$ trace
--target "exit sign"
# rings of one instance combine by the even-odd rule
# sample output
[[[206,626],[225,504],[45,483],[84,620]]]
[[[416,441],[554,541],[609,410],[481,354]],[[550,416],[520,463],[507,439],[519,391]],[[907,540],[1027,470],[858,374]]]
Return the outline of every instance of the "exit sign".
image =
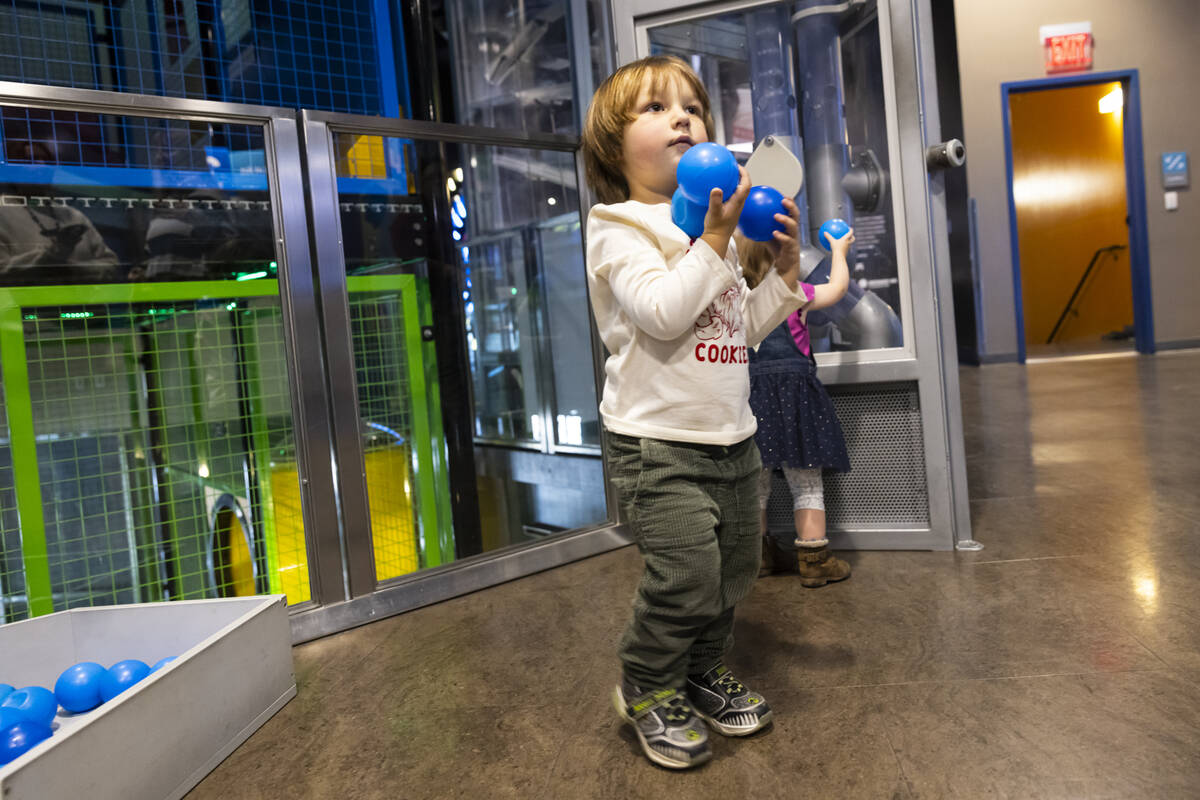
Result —
[[[1093,40],[1090,21],[1043,26],[1039,30],[1044,52],[1045,71],[1050,74],[1071,71],[1087,70],[1092,67]]]

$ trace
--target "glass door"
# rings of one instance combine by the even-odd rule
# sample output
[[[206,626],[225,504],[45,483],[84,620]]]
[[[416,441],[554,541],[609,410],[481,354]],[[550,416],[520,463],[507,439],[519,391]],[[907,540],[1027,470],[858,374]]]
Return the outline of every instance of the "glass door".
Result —
[[[424,571],[544,544],[608,523],[609,518],[600,453],[594,360],[581,235],[580,196],[572,136],[503,133],[432,123],[376,120],[305,111],[305,130],[333,394],[335,425],[352,597],[360,597],[410,583]]]
[[[275,169],[288,132],[295,159],[295,123],[287,112],[155,99],[159,117],[104,109],[129,108],[105,93],[0,84],[0,348],[3,354],[3,414],[0,418],[0,623],[77,606],[281,593],[296,607],[320,600],[316,550],[304,501],[315,478],[301,432],[321,429],[301,423],[291,389],[304,373],[288,330],[289,288],[304,288],[308,268],[303,222],[281,198],[299,189]]]
[[[619,63],[654,54],[679,55],[697,71],[710,93],[716,122],[715,138],[744,159],[768,137],[787,145],[804,163],[805,185],[797,200],[802,209],[802,272],[812,284],[826,280],[829,259],[813,239],[823,221],[840,216],[856,229],[856,243],[850,255],[851,287],[840,303],[807,317],[821,376],[835,402],[851,456],[851,472],[825,476],[828,523],[840,546],[944,549],[969,536],[957,382],[954,370],[953,315],[944,214],[940,177],[927,168],[926,149],[938,142],[936,91],[925,83],[934,73],[928,0],[861,0],[833,4],[823,0],[695,2],[672,0],[613,0],[613,23]],[[772,526],[791,526],[787,490],[779,479],[773,490],[770,515]]]
[[[802,3],[738,3],[696,12],[685,7],[637,25],[638,55],[675,55],[693,65],[711,94],[716,128],[714,140],[731,148],[743,163],[767,136],[781,142],[804,161],[806,183],[796,202],[801,206],[805,280],[816,284],[828,279],[828,252],[820,247],[815,236],[823,221],[841,217],[856,229],[856,243],[850,255],[851,289],[838,305],[808,316],[814,349],[823,364],[903,356],[906,310],[909,305],[904,252],[903,205],[889,186],[900,178],[893,154],[897,144],[888,124],[895,110],[882,60],[878,8],[874,1],[837,6]]]

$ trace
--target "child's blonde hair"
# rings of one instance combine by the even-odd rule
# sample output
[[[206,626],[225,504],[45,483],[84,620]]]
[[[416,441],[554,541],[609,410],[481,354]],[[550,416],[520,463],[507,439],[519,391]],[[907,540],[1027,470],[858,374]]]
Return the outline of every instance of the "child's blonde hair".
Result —
[[[635,117],[633,107],[648,78],[653,92],[672,80],[680,80],[695,93],[702,107],[702,118],[709,138],[713,136],[715,127],[708,94],[698,77],[686,62],[676,56],[650,56],[623,66],[606,79],[596,91],[585,119],[581,140],[587,182],[602,203],[615,203],[629,200],[629,189],[623,173],[623,144],[625,129]]]
[[[739,259],[748,288],[753,289],[763,280],[774,261],[774,255],[766,243],[753,241],[745,237],[740,233],[736,233],[734,237]]]

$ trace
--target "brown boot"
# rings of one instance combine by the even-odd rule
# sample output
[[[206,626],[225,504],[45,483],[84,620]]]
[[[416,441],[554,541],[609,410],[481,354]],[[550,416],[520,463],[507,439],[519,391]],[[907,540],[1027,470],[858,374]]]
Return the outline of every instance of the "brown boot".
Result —
[[[790,572],[794,573],[798,571],[797,552],[779,546],[777,542],[769,535],[763,535],[762,540],[762,559],[759,573],[760,577],[782,572]]]
[[[847,562],[836,557],[829,551],[827,538],[810,542],[798,541],[798,567],[801,585],[808,588],[817,588],[832,582],[844,580],[850,576],[851,570]]]

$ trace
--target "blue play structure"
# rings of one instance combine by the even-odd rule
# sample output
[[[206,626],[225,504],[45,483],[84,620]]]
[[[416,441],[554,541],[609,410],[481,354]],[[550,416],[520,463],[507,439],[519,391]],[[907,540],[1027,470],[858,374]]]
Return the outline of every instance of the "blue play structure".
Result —
[[[412,115],[403,39],[404,23],[396,8],[385,0],[197,0],[193,3],[132,3],[95,6],[0,0],[0,14],[10,22],[0,26],[0,51],[14,56],[0,61],[0,80],[240,103],[395,117]],[[53,42],[90,42],[88,47],[53,47]]]

